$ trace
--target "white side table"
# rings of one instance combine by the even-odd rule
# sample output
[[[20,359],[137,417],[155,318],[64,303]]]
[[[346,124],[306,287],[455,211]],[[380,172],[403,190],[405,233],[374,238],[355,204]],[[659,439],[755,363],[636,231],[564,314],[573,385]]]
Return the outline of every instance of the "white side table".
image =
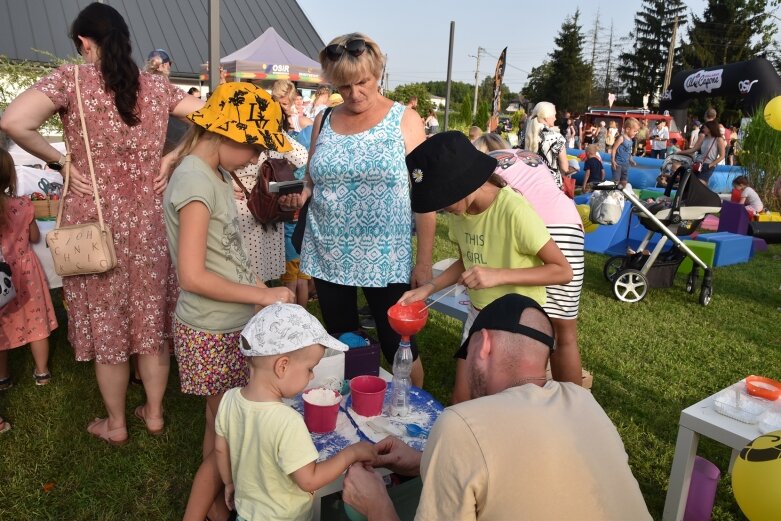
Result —
[[[761,434],[756,424],[743,423],[718,413],[713,407],[714,394],[683,410],[680,416],[678,434],[663,515],[663,521],[680,521],[684,514],[695,457],[700,436],[705,436],[732,448],[730,467],[742,448]]]

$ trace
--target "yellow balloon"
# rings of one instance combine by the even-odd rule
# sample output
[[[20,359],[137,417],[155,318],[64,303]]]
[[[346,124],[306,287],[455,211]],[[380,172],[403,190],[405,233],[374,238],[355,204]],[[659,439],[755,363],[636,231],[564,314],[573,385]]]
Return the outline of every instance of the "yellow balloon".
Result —
[[[769,101],[764,108],[764,117],[767,124],[773,129],[781,131],[781,96],[777,96]]]
[[[593,223],[590,219],[590,206],[586,204],[582,204],[576,206],[582,221],[585,233],[590,233],[598,228],[599,224]]]
[[[775,431],[758,437],[743,448],[739,456],[735,461],[732,474],[732,485],[734,494],[739,506],[747,518],[752,521],[778,521],[781,517],[781,431]]]

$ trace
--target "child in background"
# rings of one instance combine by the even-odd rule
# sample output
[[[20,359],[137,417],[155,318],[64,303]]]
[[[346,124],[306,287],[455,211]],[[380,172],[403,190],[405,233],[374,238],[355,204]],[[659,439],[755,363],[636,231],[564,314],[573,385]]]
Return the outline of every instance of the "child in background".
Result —
[[[586,153],[587,159],[584,165],[584,176],[582,185],[585,192],[591,192],[595,186],[604,181],[605,176],[605,172],[603,164],[599,155],[597,144],[590,144],[586,149]]]
[[[16,292],[16,298],[0,309],[0,391],[10,389],[13,385],[8,366],[8,351],[25,345],[29,342],[34,361],[33,379],[37,385],[46,385],[52,379],[48,365],[49,349],[48,336],[58,326],[46,279],[39,260],[29,244],[40,241],[40,232],[34,217],[32,201],[25,197],[15,197],[17,181],[13,159],[7,151],[0,149],[0,243],[6,262],[10,265],[12,282]],[[5,429],[4,423],[0,423],[0,429]]]
[[[751,218],[755,215],[764,211],[764,206],[759,196],[755,190],[749,186],[748,178],[745,176],[738,176],[732,181],[733,189],[731,200],[733,202],[739,203],[744,205]]]
[[[236,508],[238,519],[248,521],[272,519],[311,519],[312,494],[318,489],[335,480],[353,463],[373,461],[375,454],[373,446],[365,441],[352,445],[325,461],[317,462],[318,454],[301,414],[282,402],[282,398],[292,398],[302,391],[313,377],[312,370],[324,355],[326,347],[345,352],[347,346],[329,335],[318,321],[302,307],[294,304],[274,304],[263,309],[253,317],[241,333],[240,352],[249,359],[250,375],[248,385],[225,392],[216,417],[216,440],[215,447],[220,475],[225,485],[225,498],[228,508]]]
[[[673,154],[677,154],[681,150],[678,145],[678,139],[676,138],[671,138],[669,143],[670,143],[666,150],[666,156],[664,157],[668,157]]]
[[[573,276],[572,268],[550,235],[543,221],[526,199],[511,188],[494,172],[498,160],[477,150],[461,132],[449,131],[432,136],[408,155],[406,161],[411,177],[411,204],[413,212],[422,213],[443,210],[451,215],[449,221],[449,238],[458,244],[461,257],[442,273],[427,283],[403,294],[398,302],[409,303],[425,299],[435,292],[458,282],[468,288],[471,305],[464,327],[464,340],[478,311],[497,298],[508,293],[519,293],[535,299],[543,306],[546,302],[546,286],[569,283]],[[465,360],[458,357],[453,402],[457,403],[471,398]]]
[[[639,130],[640,126],[639,121],[634,118],[627,118],[624,123],[623,133],[617,137],[610,151],[611,155],[612,175],[614,183],[620,184],[622,188],[626,186],[628,177],[629,166],[636,166],[636,162],[632,158],[633,140]]]
[[[256,163],[262,150],[289,151],[291,146],[281,127],[283,115],[279,104],[262,89],[248,83],[220,83],[201,109],[187,116],[194,124],[184,138],[179,162],[164,193],[163,206],[170,253],[176,268],[181,290],[175,311],[174,344],[182,392],[206,397],[206,425],[203,444],[203,462],[194,480],[184,519],[201,521],[209,514],[210,519],[222,519],[227,516],[214,451],[214,418],[223,393],[247,382],[248,365],[237,348],[241,331],[256,311],[256,306],[267,306],[277,302],[293,302],[294,296],[286,287],[269,288],[253,273],[242,239],[230,172]],[[143,411],[135,411],[152,433],[162,428],[162,418],[143,418]]]

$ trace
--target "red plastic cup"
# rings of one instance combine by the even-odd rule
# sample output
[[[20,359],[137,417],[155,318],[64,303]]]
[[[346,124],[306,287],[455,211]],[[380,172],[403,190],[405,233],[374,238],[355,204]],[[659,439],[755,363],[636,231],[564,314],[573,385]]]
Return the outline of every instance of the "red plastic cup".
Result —
[[[352,408],[357,414],[368,417],[381,415],[387,383],[384,379],[375,376],[367,375],[361,375],[350,380],[350,387],[352,399]]]
[[[331,390],[317,388],[306,391],[302,396],[304,404],[304,420],[308,430],[312,433],[328,433],[335,430],[341,396],[339,392]],[[328,393],[328,398],[333,393],[333,403],[325,405],[318,403],[322,401],[315,398],[322,398],[323,393]]]

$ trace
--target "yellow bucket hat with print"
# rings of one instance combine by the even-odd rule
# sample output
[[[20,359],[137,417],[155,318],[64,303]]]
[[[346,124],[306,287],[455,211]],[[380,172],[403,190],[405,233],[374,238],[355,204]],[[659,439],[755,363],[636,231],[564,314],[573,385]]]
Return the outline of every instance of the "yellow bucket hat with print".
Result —
[[[281,107],[265,90],[247,82],[232,82],[219,85],[214,91],[201,109],[188,115],[187,118],[195,124],[211,132],[222,135],[238,143],[258,145],[266,149],[281,152],[290,151],[292,147],[282,127],[283,115]]]

